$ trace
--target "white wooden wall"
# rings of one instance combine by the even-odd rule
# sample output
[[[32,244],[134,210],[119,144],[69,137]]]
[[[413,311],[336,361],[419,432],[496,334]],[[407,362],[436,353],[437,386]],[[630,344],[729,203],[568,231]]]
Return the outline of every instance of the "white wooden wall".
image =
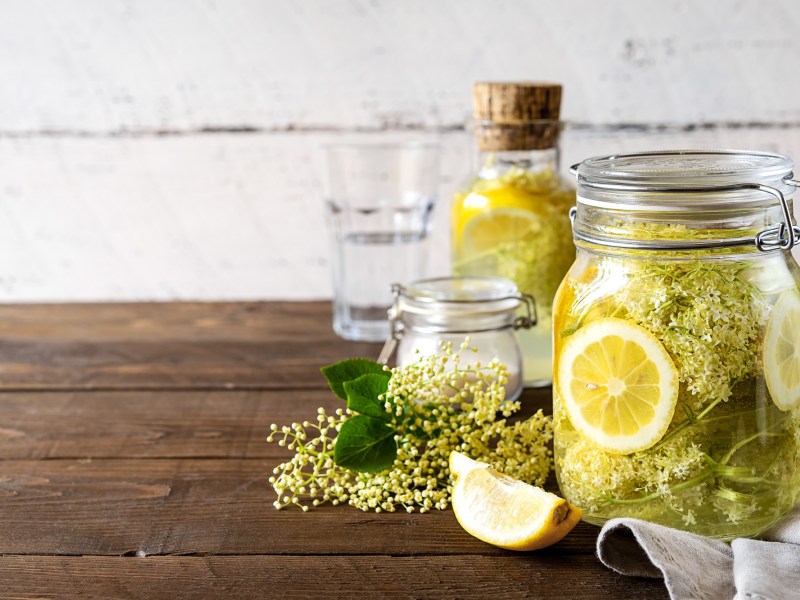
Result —
[[[454,186],[469,173],[473,161],[468,123],[472,80],[531,79],[559,81],[565,84],[563,158],[565,166],[591,154],[673,147],[735,147],[781,151],[800,157],[800,3],[795,0],[539,0],[1,0],[0,11],[0,301],[325,298],[330,291],[319,173],[321,144],[342,138],[436,138],[445,146],[440,207],[435,221],[433,273],[447,272],[447,205]]]

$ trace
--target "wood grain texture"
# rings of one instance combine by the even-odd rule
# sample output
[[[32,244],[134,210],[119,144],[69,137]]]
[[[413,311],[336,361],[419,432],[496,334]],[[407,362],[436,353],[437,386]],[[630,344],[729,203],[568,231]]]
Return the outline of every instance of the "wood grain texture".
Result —
[[[191,391],[127,391],[0,393],[0,459],[193,458],[262,458],[287,459],[289,451],[275,443],[267,444],[265,440],[271,424],[283,425],[314,418],[318,407],[324,407],[329,414],[344,404],[327,389],[290,391],[284,389],[275,391],[225,392],[201,390]],[[525,390],[518,418],[525,418],[541,408],[548,415],[552,410],[551,391],[546,389]]]
[[[478,541],[460,528],[451,510],[426,513],[370,513],[346,506],[323,506],[306,513],[292,507],[279,511],[271,505],[276,496],[266,480],[279,461],[274,459],[109,459],[4,461],[0,484],[0,504],[4,525],[0,548],[4,554],[121,555],[227,554],[334,555],[338,554],[389,555],[469,554],[495,555],[512,554]],[[567,555],[591,553],[598,529],[584,523],[561,543],[539,554]]]
[[[8,337],[29,346],[38,377],[28,381],[31,391],[0,391],[0,596],[10,598],[402,597],[480,598],[496,594],[506,597],[664,598],[661,582],[618,577],[593,557],[598,528],[582,523],[560,543],[536,553],[515,553],[490,546],[464,533],[450,510],[427,513],[366,513],[347,506],[323,506],[304,513],[298,509],[275,510],[268,478],[273,468],[289,456],[287,449],[264,441],[270,424],[307,420],[320,405],[330,409],[340,404],[320,377],[311,378],[320,365],[317,346],[327,344],[333,359],[347,357],[353,346],[336,342],[326,322],[329,304],[184,304],[0,306]],[[308,389],[288,381],[265,384],[272,389],[247,391],[170,388],[183,378],[180,365],[193,365],[194,375],[183,380],[189,387],[207,383],[203,370],[232,381],[245,363],[254,373],[263,367],[261,355],[283,357],[298,322],[307,322],[307,345],[295,355]],[[103,378],[91,366],[122,345],[109,372],[119,373],[122,390],[49,390],[73,366],[82,385],[94,386]],[[525,391],[521,417],[549,404],[550,390]],[[160,365],[163,388],[141,390],[155,371],[140,365]],[[217,345],[207,362],[197,362],[190,348]],[[132,355],[125,344],[137,344],[141,354]],[[239,357],[232,363],[225,359],[226,352]],[[70,378],[59,383],[69,389]]]
[[[299,418],[313,418],[319,405],[331,411],[342,406],[342,402],[326,391],[312,390],[288,393],[284,390],[269,392],[212,392],[206,391],[170,392],[160,391],[52,393],[0,393],[0,459],[57,459],[143,458],[287,458],[289,453],[285,448],[265,442],[270,423],[289,424]]]
[[[0,321],[4,329],[0,344],[0,389],[190,388],[203,389],[321,388],[326,385],[318,368],[351,356],[377,357],[381,344],[347,342],[332,335],[329,302],[314,303],[182,304],[81,304],[56,307],[52,305],[0,305]]]
[[[514,599],[547,597],[556,589],[556,598],[617,599],[630,588],[631,581],[602,568],[590,555],[566,559],[538,555],[497,557],[465,556],[409,557],[384,556],[296,557],[257,556],[251,557],[178,557],[146,558],[0,557],[0,582],[7,598],[31,599],[71,597],[78,590],[82,598],[109,600],[120,598],[130,599],[283,598],[449,598],[482,599],[492,597]],[[642,600],[667,597],[662,583],[652,580],[636,580],[635,597]]]
[[[330,302],[247,302],[225,303],[184,302],[180,303],[132,303],[54,304],[0,304],[0,322],[4,339],[28,342],[82,342],[112,346],[123,342],[143,342],[162,343],[173,339],[199,344],[215,342],[249,343],[268,342],[278,345],[293,340],[322,341],[331,342],[338,339],[333,335],[330,317],[332,311]],[[349,353],[360,344],[342,341]]]

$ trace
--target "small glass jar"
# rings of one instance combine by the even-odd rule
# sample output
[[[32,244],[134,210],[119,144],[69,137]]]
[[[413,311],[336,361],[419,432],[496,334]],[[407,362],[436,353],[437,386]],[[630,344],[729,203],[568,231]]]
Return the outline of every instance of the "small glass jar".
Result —
[[[536,298],[539,317],[537,325],[519,335],[523,356],[524,384],[529,387],[550,386],[552,373],[551,306],[557,288],[575,258],[575,249],[570,238],[569,210],[575,203],[575,190],[559,173],[559,145],[561,88],[559,84],[531,83],[476,83],[473,89],[477,140],[480,151],[480,167],[475,175],[454,194],[451,213],[452,268],[456,276],[501,276],[512,280],[520,291]]]
[[[758,534],[795,506],[800,487],[800,272],[789,250],[800,242],[800,229],[792,222],[792,161],[783,155],[738,151],[670,151],[589,158],[573,168],[578,178],[578,203],[572,214],[577,259],[557,292],[554,308],[554,450],[557,478],[564,497],[584,510],[584,519],[598,525],[613,517],[634,517],[723,539]]]
[[[522,356],[515,330],[528,328],[536,324],[536,308],[533,298],[519,292],[512,281],[499,277],[427,278],[414,282],[407,287],[397,284],[393,286],[395,302],[389,312],[392,329],[392,335],[384,347],[378,362],[386,363],[395,350],[397,366],[402,366],[415,362],[422,356],[437,354],[442,342],[451,343],[456,348],[469,336],[471,346],[477,349],[477,353],[470,356],[470,361],[485,364],[495,358],[509,369],[506,398],[515,400],[522,391]]]

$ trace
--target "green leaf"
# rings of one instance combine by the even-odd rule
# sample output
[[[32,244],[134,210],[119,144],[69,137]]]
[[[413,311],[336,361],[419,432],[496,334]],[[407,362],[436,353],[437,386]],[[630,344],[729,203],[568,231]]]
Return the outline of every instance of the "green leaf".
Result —
[[[334,460],[337,465],[356,471],[369,473],[382,471],[390,467],[393,463],[397,455],[397,445],[394,439],[395,429],[380,420],[366,416],[357,415],[349,418],[342,426],[338,434],[334,449]]]
[[[366,416],[373,417],[388,422],[392,420],[392,415],[386,411],[383,400],[379,400],[379,395],[387,393],[389,378],[384,374],[369,373],[351,381],[344,382],[343,387],[347,397],[347,407],[351,410]]]
[[[353,358],[344,360],[334,364],[323,367],[321,370],[334,394],[344,401],[348,399],[343,387],[344,382],[355,380],[361,376],[367,374],[384,374],[388,379],[389,375],[384,369],[383,365],[364,358]]]

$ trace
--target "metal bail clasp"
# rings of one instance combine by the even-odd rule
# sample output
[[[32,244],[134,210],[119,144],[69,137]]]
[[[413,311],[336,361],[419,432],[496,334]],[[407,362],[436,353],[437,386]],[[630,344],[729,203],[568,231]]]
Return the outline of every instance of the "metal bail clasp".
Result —
[[[396,350],[399,341],[403,336],[404,332],[402,322],[400,319],[401,315],[399,307],[399,298],[405,290],[401,284],[395,283],[391,287],[394,300],[393,305],[388,309],[387,314],[390,325],[390,336],[386,341],[378,357],[377,362],[386,366]]]
[[[760,251],[783,250],[790,250],[795,246],[800,244],[800,227],[792,224],[791,212],[785,197],[779,190],[766,186],[760,186],[760,189],[774,196],[779,200],[783,221],[766,229],[758,234],[755,239],[756,246]],[[791,174],[783,179],[785,183],[794,187],[800,187],[800,182],[793,180]]]
[[[531,295],[523,293],[519,293],[519,298],[524,306],[527,314],[515,318],[513,326],[514,330],[523,329],[529,329],[537,324],[538,320],[538,316],[535,298]]]

